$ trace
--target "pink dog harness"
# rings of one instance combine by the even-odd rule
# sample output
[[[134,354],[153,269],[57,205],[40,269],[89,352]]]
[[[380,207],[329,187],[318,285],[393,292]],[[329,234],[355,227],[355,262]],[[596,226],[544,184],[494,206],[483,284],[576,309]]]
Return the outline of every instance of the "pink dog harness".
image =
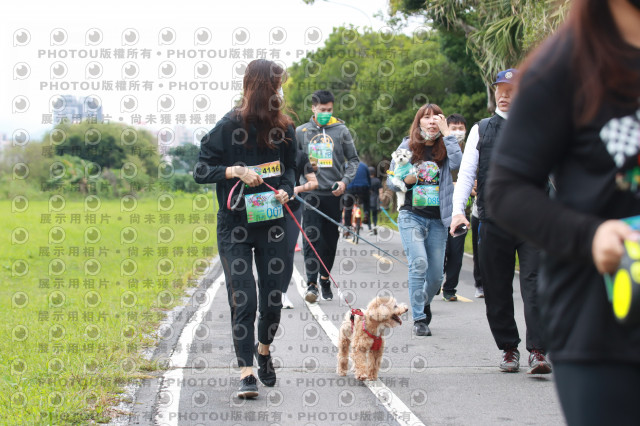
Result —
[[[381,336],[376,336],[372,334],[366,329],[364,316],[363,312],[359,309],[351,309],[351,326],[353,331],[355,315],[363,316],[362,326],[363,330],[367,335],[373,339],[373,343],[370,350],[375,351],[380,350],[382,344],[382,340]]]

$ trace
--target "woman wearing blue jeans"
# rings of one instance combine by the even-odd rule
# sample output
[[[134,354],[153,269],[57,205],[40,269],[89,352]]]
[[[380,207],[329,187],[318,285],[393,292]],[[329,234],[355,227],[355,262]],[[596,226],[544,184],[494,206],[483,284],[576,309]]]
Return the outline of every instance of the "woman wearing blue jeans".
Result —
[[[404,204],[400,206],[398,221],[402,242],[410,265],[408,279],[410,300],[414,325],[414,333],[418,336],[431,336],[429,327],[431,316],[430,303],[441,286],[443,278],[443,268],[448,229],[451,222],[452,208],[453,182],[450,171],[459,168],[462,156],[462,152],[455,136],[451,135],[444,115],[440,107],[434,104],[426,104],[419,109],[412,124],[409,136],[404,138],[398,149],[409,149],[412,154],[411,158],[412,170],[404,179],[407,188]]]

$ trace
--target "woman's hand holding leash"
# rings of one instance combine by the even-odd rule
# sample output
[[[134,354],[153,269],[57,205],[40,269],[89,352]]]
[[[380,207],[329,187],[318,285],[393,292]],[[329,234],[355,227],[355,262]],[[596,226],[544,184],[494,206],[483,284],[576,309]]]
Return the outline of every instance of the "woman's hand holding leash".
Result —
[[[285,204],[289,202],[289,200],[290,200],[288,195],[284,190],[280,189],[279,189],[276,194],[275,196],[276,200],[282,204]]]
[[[227,169],[227,170],[231,169],[231,173],[227,172],[227,177],[236,178],[241,179],[244,183],[250,187],[254,187],[258,186],[264,182],[261,176],[253,170],[249,168],[241,166],[234,166]]]

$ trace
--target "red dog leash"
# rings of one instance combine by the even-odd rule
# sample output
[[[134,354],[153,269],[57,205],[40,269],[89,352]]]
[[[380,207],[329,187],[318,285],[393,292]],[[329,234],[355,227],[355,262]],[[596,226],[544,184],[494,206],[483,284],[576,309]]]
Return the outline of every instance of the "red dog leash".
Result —
[[[283,205],[310,246],[332,281],[339,294],[341,294],[340,290],[335,280],[321,258],[288,205],[285,203]],[[235,204],[231,207],[232,196],[236,188],[242,181],[238,180],[229,193],[227,201],[227,208],[232,211],[236,208],[240,201],[244,186],[241,187],[241,191]],[[370,334],[364,327],[364,320],[363,323],[363,329],[368,335],[374,339],[374,347],[380,348],[381,341],[381,337]],[[361,309],[354,309],[344,296],[343,299],[351,309],[352,323],[354,314],[363,316]],[[278,194],[277,190],[263,180],[263,183],[276,194]]]

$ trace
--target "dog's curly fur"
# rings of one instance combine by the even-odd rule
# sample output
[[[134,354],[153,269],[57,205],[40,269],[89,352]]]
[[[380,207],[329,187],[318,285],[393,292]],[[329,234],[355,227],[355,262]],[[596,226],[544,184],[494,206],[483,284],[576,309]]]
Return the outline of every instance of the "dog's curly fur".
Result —
[[[379,337],[385,328],[393,328],[402,324],[400,316],[408,311],[407,304],[398,305],[394,297],[376,297],[369,304],[364,312],[364,316],[355,315],[353,327],[351,321],[351,311],[347,312],[345,319],[340,327],[339,334],[337,375],[345,376],[348,368],[349,354],[352,358],[355,377],[359,380],[377,380],[384,348],[384,337],[379,350],[371,351],[374,339],[367,335],[362,328],[362,321],[365,321],[365,326],[368,332]]]

